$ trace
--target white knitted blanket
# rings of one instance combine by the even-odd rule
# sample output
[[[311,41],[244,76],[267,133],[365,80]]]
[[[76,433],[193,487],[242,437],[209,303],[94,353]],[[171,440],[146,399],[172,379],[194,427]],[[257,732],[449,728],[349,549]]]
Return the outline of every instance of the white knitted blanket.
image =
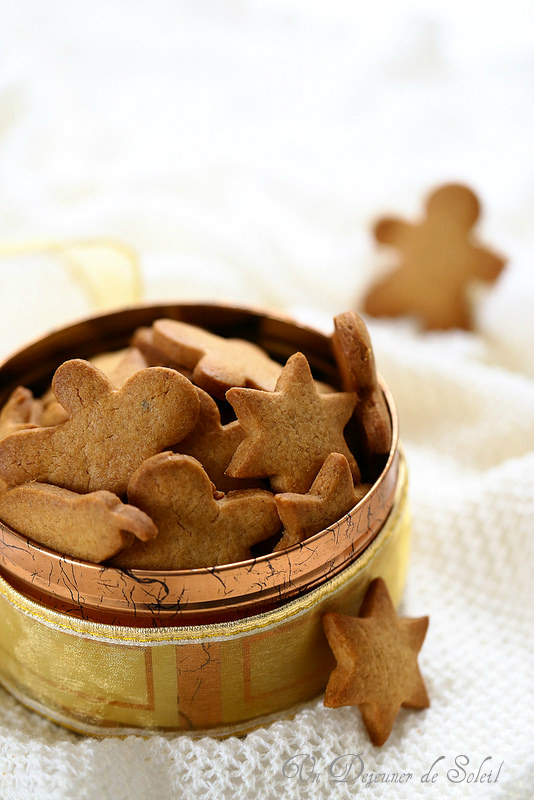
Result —
[[[353,2],[173,2],[40,2],[17,4],[0,1],[0,240],[113,235],[140,252],[147,297],[224,299],[282,309],[330,330],[332,315],[356,304],[379,260],[368,237],[370,220],[380,212],[417,215],[425,191],[437,182],[452,179],[471,182],[487,202],[480,236],[510,257],[508,269],[489,294],[476,294],[476,333],[419,334],[410,322],[370,323],[379,368],[397,399],[410,476],[413,528],[411,567],[401,612],[408,616],[430,615],[430,628],[419,659],[432,702],[425,712],[402,710],[389,740],[380,750],[370,745],[357,708],[326,710],[318,697],[289,721],[278,721],[243,738],[190,740],[186,735],[97,740],[76,736],[33,714],[0,689],[0,797],[4,800],[107,800],[198,797],[234,800],[247,797],[504,798],[526,800],[534,795],[534,660],[533,656],[534,490],[534,217],[528,2],[511,2],[489,11],[481,3],[437,3],[431,12],[414,0],[401,9],[393,0],[357,11]],[[0,355],[48,327],[89,309],[79,290],[37,257],[0,259]],[[491,769],[493,782],[479,782]]]

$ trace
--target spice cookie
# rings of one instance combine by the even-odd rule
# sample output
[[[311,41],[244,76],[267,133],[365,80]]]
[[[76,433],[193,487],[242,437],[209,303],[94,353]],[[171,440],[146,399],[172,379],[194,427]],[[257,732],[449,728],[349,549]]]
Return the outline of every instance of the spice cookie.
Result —
[[[227,389],[234,386],[273,390],[281,371],[281,365],[271,359],[264,350],[252,343],[244,340],[223,338],[196,326],[174,320],[162,319],[156,321],[153,326],[153,340],[156,347],[164,352],[166,356],[191,371],[193,382],[217,398],[223,399]]]
[[[56,427],[22,431],[12,434],[0,443],[0,476],[9,486],[33,480],[50,483],[79,492],[89,492],[104,488],[121,496],[126,490],[129,477],[145,459],[179,441],[189,433],[195,425],[199,411],[199,401],[195,387],[183,376],[173,370],[158,367],[145,369],[136,373],[117,391],[102,372],[86,361],[76,359],[63,363],[55,373],[52,386],[58,401],[69,414],[70,420]]]
[[[131,346],[139,350],[143,355],[149,366],[163,366],[175,369],[191,379],[192,375],[191,371],[171,358],[161,349],[157,347],[154,341],[154,332],[153,328],[145,327],[140,327],[135,331],[131,341]]]
[[[324,705],[331,708],[349,705],[358,705],[371,740],[374,745],[382,745],[388,737],[401,706],[418,709],[426,708],[430,704],[426,688],[417,663],[417,656],[425,638],[430,618],[398,618],[383,578],[376,578],[369,586],[357,618],[331,612],[323,615],[323,628],[338,665],[331,674],[326,689]]]
[[[147,515],[133,506],[123,504],[117,496],[107,491],[99,491],[84,495],[51,485],[33,482],[12,488],[0,494],[0,519],[14,530],[40,544],[66,555],[96,563],[107,560],[132,543],[135,537],[145,542],[158,534],[157,528]]]
[[[130,377],[140,370],[148,367],[147,360],[137,348],[131,347],[116,352],[102,353],[90,359],[90,363],[102,371],[109,379],[115,388],[121,388]],[[52,388],[42,397],[44,408],[42,425],[52,427],[66,421],[70,418],[65,408],[58,402]]]
[[[235,420],[225,425],[221,425],[221,418],[219,409],[216,403],[207,392],[197,387],[200,404],[200,410],[197,422],[193,430],[173,449],[177,452],[192,456],[201,462],[209,477],[218,490],[225,492],[235,489],[258,488],[262,486],[262,481],[231,478],[224,473],[229,464],[238,445],[244,439],[244,432],[239,422]]]
[[[137,348],[132,346],[113,353],[104,353],[97,357],[90,359],[90,362],[99,368],[109,379],[115,388],[121,388],[128,379],[137,372],[148,367],[149,365],[147,360],[141,351]]]
[[[355,488],[351,471],[346,457],[338,453],[331,453],[326,459],[307,494],[285,493],[275,495],[277,510],[283,525],[283,535],[279,543],[275,546],[274,551],[278,551],[299,543],[337,521],[359,502],[371,488],[371,484],[360,484]]]
[[[232,491],[225,495],[217,491],[200,463],[190,456],[165,452],[152,457],[143,463],[131,478],[128,488],[129,501],[146,512],[154,520],[159,532],[157,538],[151,542],[137,543],[114,559],[114,565],[121,567],[147,569],[190,569],[236,562],[250,558],[253,545],[277,533],[281,527],[273,497],[269,491],[252,489]]]
[[[32,392],[25,387],[19,386],[12,393],[0,411],[0,440],[17,431],[38,427],[42,424],[43,408],[41,401],[34,399]]]
[[[232,477],[269,477],[274,492],[307,492],[327,456],[333,452],[342,453],[347,459],[355,482],[360,482],[360,473],[356,460],[346,444],[343,431],[352,414],[356,401],[356,393],[337,393],[319,394],[305,356],[301,353],[295,353],[288,360],[280,375],[273,392],[244,388],[232,388],[225,395],[233,407],[246,435],[243,441],[238,447],[225,473]]]
[[[399,266],[371,288],[365,300],[364,311],[373,316],[394,316],[414,314],[419,316],[425,329],[472,328],[472,322],[466,298],[466,287],[472,280],[494,281],[503,269],[505,260],[473,241],[472,229],[480,214],[480,204],[475,194],[466,186],[451,184],[440,187],[431,194],[426,204],[426,218],[420,223],[409,223],[397,218],[383,218],[376,223],[374,234],[377,242],[395,247],[400,252]]]
[[[53,427],[67,421],[69,417],[68,413],[56,399],[52,389],[49,389],[42,398],[43,406],[42,425],[45,427]]]
[[[378,383],[373,350],[367,327],[361,317],[352,310],[334,317],[334,333],[332,337],[332,347],[341,377],[343,389],[357,393],[358,398],[353,416],[356,438],[355,451],[364,453],[367,459],[377,455],[384,455],[388,453],[391,445],[391,420],[385,399]]]

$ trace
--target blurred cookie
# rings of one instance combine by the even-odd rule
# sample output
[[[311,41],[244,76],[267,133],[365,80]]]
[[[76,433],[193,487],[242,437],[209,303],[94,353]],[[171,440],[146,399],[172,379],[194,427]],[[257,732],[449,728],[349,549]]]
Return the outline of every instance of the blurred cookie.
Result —
[[[42,399],[43,405],[42,425],[45,427],[53,427],[67,421],[70,418],[67,412],[56,399],[51,387],[45,394]]]
[[[504,259],[479,245],[474,239],[472,229],[480,215],[480,205],[477,197],[468,187],[456,184],[440,186],[430,196],[426,205],[426,217],[420,223],[410,223],[397,218],[383,218],[376,223],[374,233],[376,241],[396,248],[399,254],[398,266],[372,287],[365,300],[364,311],[373,316],[417,315],[425,329],[472,328],[472,321],[466,298],[466,286],[474,280],[490,282],[496,279],[504,267]]]
[[[43,414],[43,407],[41,401],[34,399],[32,392],[27,388],[19,386],[12,393],[0,411],[0,440],[14,432],[37,427],[41,425]]]
[[[132,346],[113,353],[102,354],[98,357],[92,358],[89,360],[102,371],[109,379],[115,388],[121,388],[130,377],[142,369],[146,369],[149,365],[146,358],[138,348]]]

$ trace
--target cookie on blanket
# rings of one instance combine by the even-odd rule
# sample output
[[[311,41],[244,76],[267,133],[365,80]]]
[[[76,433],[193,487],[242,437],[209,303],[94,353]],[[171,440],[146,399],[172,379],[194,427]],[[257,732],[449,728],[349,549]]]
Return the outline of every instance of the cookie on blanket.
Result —
[[[226,339],[196,326],[183,322],[166,319],[156,320],[153,326],[153,344],[173,361],[192,371],[192,381],[216,398],[223,399],[227,389],[234,386],[273,390],[281,371],[281,365],[271,359],[265,351],[253,343],[239,339]]]
[[[137,508],[122,503],[117,496],[107,491],[99,491],[84,495],[51,485],[33,482],[12,488],[0,494],[0,519],[15,531],[42,545],[66,555],[96,563],[107,560],[132,543],[135,537],[145,542],[157,535],[157,528],[149,517]]]
[[[34,399],[32,392],[25,387],[19,386],[12,393],[0,411],[0,440],[15,432],[21,430],[37,427],[42,424],[43,408],[41,401]]]
[[[190,456],[165,452],[154,456],[143,463],[131,478],[128,488],[128,501],[146,512],[154,520],[159,532],[155,540],[145,543],[137,542],[114,559],[113,564],[120,567],[146,569],[190,569],[236,562],[250,558],[253,545],[277,533],[281,527],[273,496],[269,491],[252,489],[232,491],[225,495],[217,491],[200,463]]]
[[[371,484],[361,484],[354,486],[352,474],[346,457],[338,453],[331,453],[324,462],[309,491],[305,494],[291,493],[283,493],[275,495],[276,506],[283,526],[283,536],[273,550],[278,551],[299,543],[337,521],[359,502],[371,488]]]
[[[200,404],[199,417],[193,430],[174,448],[176,452],[192,456],[201,462],[209,477],[218,490],[225,492],[235,489],[258,488],[262,486],[262,481],[231,478],[224,473],[239,443],[243,440],[244,432],[239,422],[235,420],[225,425],[221,425],[221,418],[219,409],[216,403],[207,392],[197,387]]]
[[[324,705],[331,708],[350,705],[358,705],[372,743],[378,746],[383,744],[390,735],[394,722],[401,707],[420,709],[429,707],[429,698],[417,662],[417,656],[425,639],[429,618],[398,618],[383,578],[376,578],[369,586],[357,618],[331,612],[323,614],[323,629],[338,664],[331,674],[325,692]]]
[[[360,481],[360,472],[354,456],[349,449],[343,435],[343,431],[352,414],[356,401],[356,393],[337,393],[319,394],[306,358],[302,353],[295,353],[288,360],[280,375],[273,392],[244,388],[232,388],[225,394],[247,435],[238,447],[225,473],[232,477],[268,477],[275,492],[307,492],[327,456],[335,451],[347,457],[355,483]]]
[[[120,495],[124,493],[131,475],[145,459],[178,442],[192,430],[199,414],[199,401],[195,387],[183,376],[173,370],[156,367],[138,371],[117,391],[101,371],[86,361],[75,359],[61,364],[54,376],[52,386],[58,401],[71,417],[60,426],[16,432],[0,442],[0,477],[10,486],[33,480],[53,484],[79,492],[88,492],[105,489]]]
[[[371,288],[365,300],[364,311],[373,316],[395,316],[413,314],[418,316],[426,329],[471,328],[472,322],[466,298],[466,288],[472,280],[491,282],[497,278],[505,264],[504,259],[479,245],[473,238],[472,229],[480,214],[480,204],[475,194],[466,186],[451,184],[437,188],[430,196],[426,205],[426,218],[420,223],[409,223],[397,218],[383,218],[376,223],[374,234],[377,242],[395,247],[400,253],[400,262],[396,269],[387,275]]]
[[[334,321],[335,329],[331,340],[334,354],[342,380],[342,386],[345,391],[356,392],[358,397],[352,420],[356,441],[353,449],[358,453],[363,452],[369,461],[375,456],[388,454],[391,444],[391,420],[385,399],[378,383],[373,349],[367,328],[360,316],[352,311],[335,316]]]

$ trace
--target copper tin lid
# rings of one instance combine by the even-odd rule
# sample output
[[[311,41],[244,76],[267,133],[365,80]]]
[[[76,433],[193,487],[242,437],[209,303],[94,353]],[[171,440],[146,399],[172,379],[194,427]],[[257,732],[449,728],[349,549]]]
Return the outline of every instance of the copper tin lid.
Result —
[[[105,623],[144,627],[194,625],[241,618],[268,610],[321,584],[339,572],[361,554],[381,529],[391,509],[397,483],[399,460],[397,415],[391,394],[383,382],[382,387],[391,413],[393,433],[391,449],[386,463],[369,493],[342,519],[297,546],[242,562],[209,568],[171,571],[125,570],[85,562],[65,556],[32,543],[0,522],[0,573],[16,588],[27,596],[49,607],[72,615]],[[53,332],[15,354],[0,367],[0,406],[18,384],[26,385],[38,392],[46,389],[55,370],[64,360],[74,357],[86,357],[125,346],[134,330],[161,317],[178,319],[202,326],[222,335],[249,339],[261,345],[275,358],[283,363],[290,354],[299,350],[307,356],[315,377],[336,385],[338,380],[328,337],[310,328],[259,311],[218,305],[178,304],[136,307],[92,318]]]

